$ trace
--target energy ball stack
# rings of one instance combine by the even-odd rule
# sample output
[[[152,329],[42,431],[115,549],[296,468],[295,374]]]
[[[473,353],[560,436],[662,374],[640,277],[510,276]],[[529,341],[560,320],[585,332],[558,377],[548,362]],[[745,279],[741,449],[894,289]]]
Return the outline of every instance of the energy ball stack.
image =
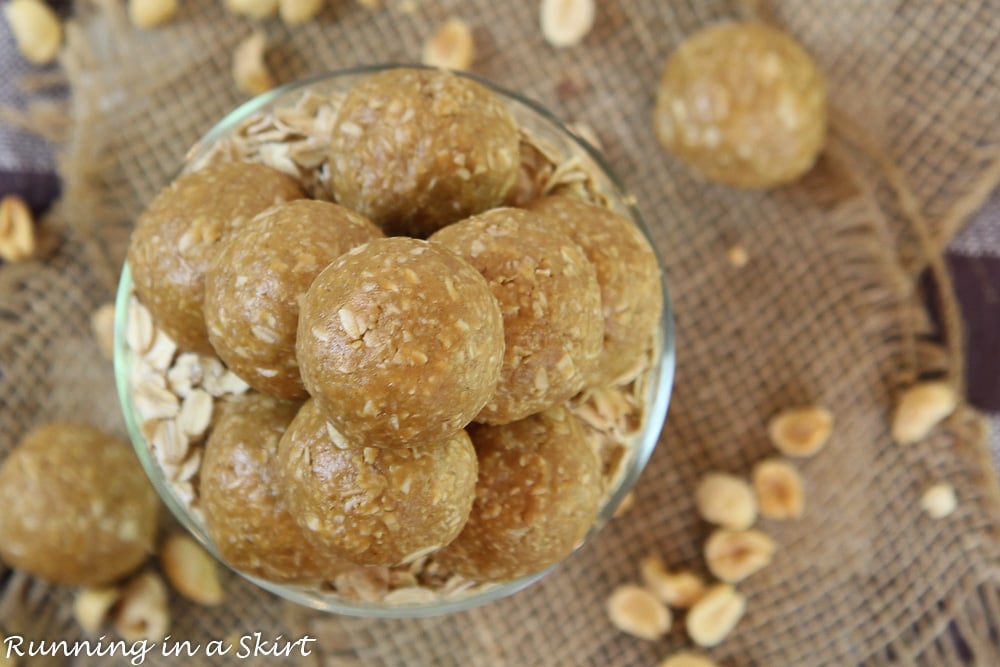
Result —
[[[137,226],[128,254],[138,297],[182,350],[212,355],[253,388],[248,394],[218,403],[205,445],[198,492],[208,531],[226,561],[245,572],[279,582],[329,583],[351,569],[404,566],[428,556],[440,567],[480,582],[503,582],[537,572],[565,558],[580,543],[596,518],[604,490],[599,457],[567,402],[584,391],[632,381],[650,351],[663,307],[659,264],[646,239],[627,219],[595,203],[555,194],[521,208],[503,207],[520,177],[521,131],[504,103],[480,83],[444,71],[400,69],[370,75],[341,101],[327,144],[332,202],[306,199],[307,183],[252,161],[214,164],[185,175],[158,195]]]

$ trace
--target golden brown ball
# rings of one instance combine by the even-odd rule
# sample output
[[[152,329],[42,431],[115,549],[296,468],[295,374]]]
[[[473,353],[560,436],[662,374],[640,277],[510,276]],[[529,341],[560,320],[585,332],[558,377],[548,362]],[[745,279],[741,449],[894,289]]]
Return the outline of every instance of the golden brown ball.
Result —
[[[8,456],[0,469],[0,556],[10,565],[57,583],[93,586],[111,583],[129,573],[143,563],[153,549],[157,525],[158,498],[128,443],[88,425],[76,423],[54,423],[33,429]]]
[[[710,180],[740,188],[766,188],[794,181],[812,167],[825,143],[827,120],[826,86],[821,72],[810,55],[793,38],[774,28],[755,22],[734,22],[712,25],[691,36],[669,57],[660,82],[654,118],[656,134],[665,148]]]
[[[218,249],[219,242],[255,215],[275,204],[303,197],[303,192],[294,179],[269,167],[253,163],[225,163],[210,166],[179,178],[160,192],[139,219],[130,241],[128,259],[136,292],[157,323],[182,349],[213,355],[203,315],[205,274]]]

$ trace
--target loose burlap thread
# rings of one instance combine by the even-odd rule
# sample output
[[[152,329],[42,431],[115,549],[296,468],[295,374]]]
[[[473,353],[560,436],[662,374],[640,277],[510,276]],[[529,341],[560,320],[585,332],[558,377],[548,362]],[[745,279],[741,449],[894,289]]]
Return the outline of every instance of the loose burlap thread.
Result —
[[[459,614],[422,620],[380,621],[321,615],[277,600],[227,573],[228,601],[210,610],[174,599],[172,636],[202,643],[252,633],[318,636],[315,663],[335,665],[650,665],[685,642],[679,624],[666,640],[647,643],[615,632],[605,617],[604,601],[615,585],[637,579],[637,560],[650,553],[705,573],[699,551],[708,531],[693,509],[692,494],[698,476],[713,468],[746,475],[755,462],[773,453],[763,426],[772,414],[787,406],[816,403],[829,407],[838,420],[830,444],[816,458],[800,462],[807,486],[807,517],[799,522],[761,524],[780,544],[774,563],[739,586],[749,599],[748,612],[730,639],[710,653],[722,665],[1000,664],[1000,499],[977,415],[963,406],[930,440],[906,449],[890,443],[887,418],[899,389],[923,376],[961,380],[961,332],[940,262],[939,248],[1000,179],[1000,31],[998,3],[701,1],[601,3],[595,28],[581,47],[558,51],[546,46],[537,28],[537,2],[422,1],[408,14],[395,1],[374,12],[350,2],[331,3],[317,22],[289,30],[273,21],[261,25],[271,39],[268,61],[281,81],[359,63],[416,60],[423,40],[448,16],[459,15],[474,25],[477,44],[476,72],[544,103],[566,121],[584,121],[598,132],[611,164],[636,196],[667,267],[677,321],[678,369],[673,400],[661,443],[638,485],[636,507],[540,584],[505,600]],[[67,239],[50,261],[0,269],[0,367],[3,377],[0,455],[32,425],[56,418],[84,418],[121,432],[110,372],[86,329],[90,310],[110,299],[134,217],[177,169],[188,146],[241,100],[229,77],[231,49],[254,28],[209,0],[190,0],[174,23],[153,32],[132,31],[117,4],[79,5],[63,62],[73,90],[71,139],[60,163],[66,191],[54,214]],[[757,13],[805,42],[829,76],[834,121],[828,150],[816,168],[799,184],[766,193],[742,192],[703,182],[658,148],[650,125],[654,93],[665,57],[685,37],[711,21]],[[69,592],[8,571],[0,599],[0,631],[48,639],[81,637],[69,614]],[[917,507],[923,488],[944,478],[958,489],[959,509],[947,521],[931,522]],[[915,274],[928,267],[939,277],[937,300],[946,306],[943,331],[933,328],[917,292]],[[738,270],[726,261],[726,248],[744,245],[751,262]]]

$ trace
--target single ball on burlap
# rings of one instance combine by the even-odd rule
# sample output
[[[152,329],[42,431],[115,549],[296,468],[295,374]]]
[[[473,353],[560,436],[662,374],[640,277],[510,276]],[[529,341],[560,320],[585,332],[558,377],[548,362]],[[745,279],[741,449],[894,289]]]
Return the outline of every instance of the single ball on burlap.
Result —
[[[663,297],[661,273],[656,255],[645,236],[633,223],[623,216],[604,207],[566,196],[548,196],[528,204],[527,208],[552,220],[560,230],[578,244],[595,268],[597,281],[600,288],[604,330],[603,349],[591,385],[609,385],[631,380],[642,368],[644,358],[648,355],[663,310]]]
[[[430,240],[460,254],[482,273],[500,304],[503,315],[505,350],[500,380],[495,393],[476,418],[480,423],[505,423],[517,420],[563,402],[581,390],[593,376],[602,349],[603,325],[601,314],[601,296],[594,268],[579,246],[540,215],[523,209],[499,208],[446,227],[434,234]]]
[[[302,582],[332,580],[336,575],[354,566],[312,542],[288,512],[278,490],[277,477],[277,454],[279,441],[299,409],[300,403],[282,401],[251,391],[224,403],[205,446],[204,460],[200,472],[201,503],[208,532],[223,559],[232,566],[242,571],[268,580],[280,582]]]
[[[565,558],[585,536],[597,517],[601,495],[601,479],[599,462],[576,417],[563,407],[557,407],[519,421],[499,426],[472,425],[469,431],[478,455],[479,473],[472,512],[463,530],[451,544],[436,555],[435,559],[460,574],[479,581],[506,581],[535,573]]]
[[[0,556],[8,564],[54,582],[73,585],[97,586],[114,582],[142,564],[153,550],[157,524],[158,498],[130,446],[116,437],[85,424],[73,423],[54,423],[33,429],[8,456],[0,470]]]
[[[710,26],[689,37],[668,59],[659,86],[654,118],[655,129],[662,146],[710,180],[740,188],[766,188],[794,181],[811,168],[825,144],[827,121],[827,94],[823,75],[810,55],[794,39],[779,30],[756,22],[733,22]]]
[[[409,447],[445,439],[466,425],[483,407],[496,388],[505,345],[500,308],[482,276],[462,258],[437,245],[415,239],[398,237],[374,240],[343,255],[318,275],[302,301],[296,349],[303,382],[323,413],[346,441],[379,447]]]
[[[204,314],[210,340],[217,353],[230,369],[259,391],[284,399],[305,399],[308,395],[302,383],[295,353],[295,343],[299,312],[299,300],[319,273],[335,259],[350,249],[382,235],[381,231],[364,217],[339,205],[321,201],[301,199],[269,208],[242,226],[238,232],[222,243],[206,274]]]
[[[339,112],[333,131],[331,165],[333,190],[339,202],[366,215],[389,232],[422,237],[451,222],[499,205],[513,188],[519,171],[519,132],[513,116],[498,97],[483,86],[467,78],[441,70],[394,69],[369,76],[349,93]]]
[[[347,443],[346,448],[331,435],[331,430],[316,402],[311,400],[302,407],[279,443],[280,487],[286,506],[315,545],[359,565],[392,565],[409,563],[451,542],[468,519],[475,493],[477,470],[476,453],[464,429],[436,441],[423,443],[419,447],[387,449],[366,446],[364,442]]]
[[[128,248],[128,260],[135,288],[141,302],[150,310],[157,325],[186,350],[207,354],[214,354],[207,332],[203,311],[206,272],[219,247],[219,242],[260,212],[276,204],[303,197],[303,193],[295,179],[268,167],[253,163],[226,163],[206,167],[196,172],[184,175],[162,190],[139,218]]]

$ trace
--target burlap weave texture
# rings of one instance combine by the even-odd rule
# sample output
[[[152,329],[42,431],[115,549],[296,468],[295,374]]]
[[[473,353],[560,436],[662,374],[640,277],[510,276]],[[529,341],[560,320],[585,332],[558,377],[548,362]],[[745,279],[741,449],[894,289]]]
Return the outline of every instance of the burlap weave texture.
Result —
[[[613,167],[636,196],[667,266],[677,319],[678,369],[674,397],[661,444],[637,488],[636,508],[543,582],[512,598],[450,617],[408,621],[374,621],[320,616],[294,609],[231,577],[229,599],[221,609],[202,609],[177,601],[172,635],[202,642],[254,631],[321,637],[318,661],[332,665],[651,665],[683,641],[682,631],[653,644],[616,633],[602,609],[613,586],[636,578],[639,558],[657,552],[671,565],[700,567],[700,546],[708,532],[694,512],[692,494],[698,475],[712,468],[746,475],[753,463],[772,452],[763,426],[774,412],[791,405],[822,403],[837,416],[835,434],[824,452],[801,465],[807,484],[807,516],[802,522],[762,525],[781,545],[773,565],[742,584],[750,609],[731,639],[711,653],[722,665],[999,664],[1000,503],[976,416],[964,409],[928,442],[904,449],[890,443],[887,416],[898,388],[925,374],[962,375],[955,358],[932,340],[940,335],[956,351],[959,331],[933,331],[917,296],[912,270],[933,263],[932,246],[948,236],[997,181],[1000,149],[1000,2],[789,1],[778,3],[638,0],[600,3],[597,26],[581,47],[558,52],[546,45],[537,27],[537,2],[421,1],[411,15],[392,2],[375,11],[344,0],[331,4],[319,21],[290,30],[273,21],[262,25],[274,43],[268,59],[280,81],[361,63],[416,60],[423,40],[449,15],[460,15],[475,27],[478,50],[475,72],[542,102],[566,121],[584,121],[598,132]],[[230,79],[230,53],[253,26],[208,0],[189,0],[173,25],[140,34],[126,27],[121,8],[81,6],[65,64],[73,87],[73,139],[61,165],[67,188],[56,214],[69,228],[70,241],[47,267],[4,268],[0,275],[0,366],[4,373],[1,454],[32,424],[56,417],[90,417],[113,427],[119,422],[109,373],[85,331],[88,312],[110,298],[133,218],[177,168],[187,148],[241,99]],[[700,181],[657,147],[650,118],[657,81],[666,55],[689,33],[715,20],[744,16],[753,9],[790,30],[814,53],[828,75],[836,120],[826,156],[802,183],[770,193],[739,192]],[[0,630],[47,638],[76,636],[67,608],[68,593],[14,574],[0,598]],[[960,508],[948,521],[932,523],[916,507],[922,488],[944,477],[959,489]],[[739,270],[726,262],[727,247],[744,245],[751,261]]]

